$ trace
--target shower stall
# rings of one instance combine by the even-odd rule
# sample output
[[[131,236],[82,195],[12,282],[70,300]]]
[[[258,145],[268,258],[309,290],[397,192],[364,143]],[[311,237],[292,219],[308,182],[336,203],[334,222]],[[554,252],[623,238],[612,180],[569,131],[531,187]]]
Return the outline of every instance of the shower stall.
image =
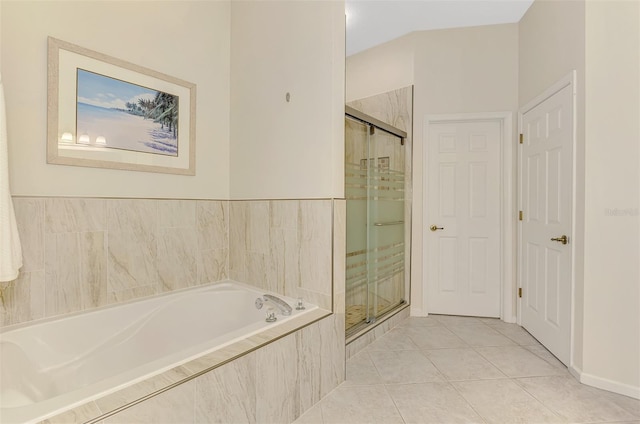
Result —
[[[372,324],[406,304],[409,293],[410,235],[410,199],[407,188],[410,184],[411,153],[405,141],[407,136],[405,132],[350,107],[346,107],[345,126],[345,189],[347,213],[346,302],[346,334],[348,338],[366,331]]]

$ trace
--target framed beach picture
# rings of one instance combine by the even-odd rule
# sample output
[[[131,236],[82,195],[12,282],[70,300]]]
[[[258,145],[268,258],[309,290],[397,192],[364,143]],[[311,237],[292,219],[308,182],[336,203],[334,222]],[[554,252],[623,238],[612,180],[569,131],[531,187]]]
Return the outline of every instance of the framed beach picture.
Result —
[[[48,41],[48,122],[47,163],[190,175],[195,175],[195,115],[196,85],[180,79],[50,37]]]

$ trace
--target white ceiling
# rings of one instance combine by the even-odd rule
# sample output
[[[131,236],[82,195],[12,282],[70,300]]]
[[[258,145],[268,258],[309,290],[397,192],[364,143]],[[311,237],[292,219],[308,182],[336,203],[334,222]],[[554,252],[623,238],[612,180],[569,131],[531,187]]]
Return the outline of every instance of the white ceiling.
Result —
[[[347,27],[346,32],[346,54],[349,56],[414,31],[508,23],[518,22],[533,2],[533,0],[346,0]]]

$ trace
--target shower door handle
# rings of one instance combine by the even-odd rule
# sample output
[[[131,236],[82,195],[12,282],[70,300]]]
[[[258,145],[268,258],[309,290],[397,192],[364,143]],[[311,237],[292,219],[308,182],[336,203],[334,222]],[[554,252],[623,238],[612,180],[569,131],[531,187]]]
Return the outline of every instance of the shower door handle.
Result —
[[[430,229],[433,233],[434,232],[438,230],[444,230],[444,227],[437,227],[436,225],[432,225],[431,227],[430,225]]]

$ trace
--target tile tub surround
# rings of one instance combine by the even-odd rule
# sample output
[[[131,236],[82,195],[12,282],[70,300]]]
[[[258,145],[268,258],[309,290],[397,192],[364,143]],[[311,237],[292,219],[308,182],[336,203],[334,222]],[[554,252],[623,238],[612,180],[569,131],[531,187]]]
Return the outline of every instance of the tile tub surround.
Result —
[[[230,205],[229,246],[229,272],[230,278],[295,298],[301,297],[326,309],[331,309],[332,293],[332,233],[332,206],[332,199],[321,200],[275,200],[253,201],[232,201]]]
[[[0,284],[0,326],[4,326],[86,310],[170,291],[228,279],[228,201],[71,198],[45,198],[13,197],[23,249],[24,265],[17,280]]]
[[[205,374],[181,386],[105,419],[103,423],[146,423],[169,422],[192,423],[288,423],[293,421],[309,408],[307,402],[312,401],[316,402],[330,392],[343,381],[338,376],[344,373],[344,338],[335,332],[343,319],[338,315],[333,315],[278,340],[263,348]],[[309,363],[319,362],[320,367],[309,368]]]
[[[183,364],[151,378],[67,411],[42,422],[47,424],[92,422],[117,423],[147,423],[170,422],[190,423],[239,422],[291,422],[341,383],[344,378],[344,337],[337,329],[344,324],[344,316],[317,309],[306,318],[308,326],[295,319]]]
[[[332,309],[332,280],[341,276],[332,272],[332,261],[339,265],[342,260],[330,252],[344,248],[336,241],[343,237],[344,229],[336,231],[332,224],[338,223],[344,200],[276,200],[252,201],[66,198],[13,197],[23,249],[24,265],[17,280],[0,284],[0,327],[86,310],[230,278],[295,298],[300,297],[325,309]],[[336,280],[336,294],[344,291]]]
[[[294,297],[301,296],[314,303],[337,312],[301,329],[290,328],[288,335],[271,343],[276,344],[290,336],[296,339],[295,352],[289,352],[291,358],[304,354],[295,382],[290,376],[287,384],[294,384],[295,402],[283,409],[289,418],[305,411],[344,379],[344,311],[345,201],[341,199],[327,200],[289,200],[245,201],[63,198],[14,197],[25,263],[18,280],[0,285],[0,327],[136,299],[184,287],[229,279],[230,245],[229,236],[231,211],[267,207],[269,214],[266,230],[254,221],[244,235],[251,244],[250,253],[261,252],[267,263],[289,272],[286,286],[275,285],[279,292],[283,287]],[[51,418],[47,422],[85,422],[127,405],[132,406],[109,419],[117,420],[119,414],[142,414],[134,420],[142,423],[145,415],[154,423],[152,409],[173,394],[173,388],[163,393],[168,387],[197,373],[204,374],[177,386],[176,397],[192,389],[203,393],[196,382],[250,351],[249,356],[257,354],[269,340],[260,338],[246,341],[210,357],[204,357],[128,388]],[[290,250],[299,239],[306,259],[321,257],[328,269],[318,269],[309,283],[295,280],[308,277],[310,273],[299,275]],[[214,417],[204,418],[205,402],[212,402],[218,408],[227,403],[220,388],[215,395],[198,395],[196,422],[216,422]],[[243,215],[236,215],[236,228],[245,228]],[[68,246],[74,248],[78,256],[63,254]],[[160,264],[174,248],[179,254]],[[254,243],[267,233],[267,245]],[[137,404],[140,398],[152,393],[159,394]],[[273,412],[263,411],[256,416],[272,416]],[[271,390],[270,386],[255,389],[259,395],[261,390]],[[242,396],[252,398],[252,388]],[[230,385],[226,377],[215,377]],[[122,415],[124,423],[133,415]],[[68,295],[55,296],[59,289]],[[255,405],[257,412],[266,406]],[[256,284],[247,277],[243,282]],[[243,208],[231,208],[241,202]],[[289,341],[287,351],[294,347]],[[277,260],[266,254],[267,249]]]

